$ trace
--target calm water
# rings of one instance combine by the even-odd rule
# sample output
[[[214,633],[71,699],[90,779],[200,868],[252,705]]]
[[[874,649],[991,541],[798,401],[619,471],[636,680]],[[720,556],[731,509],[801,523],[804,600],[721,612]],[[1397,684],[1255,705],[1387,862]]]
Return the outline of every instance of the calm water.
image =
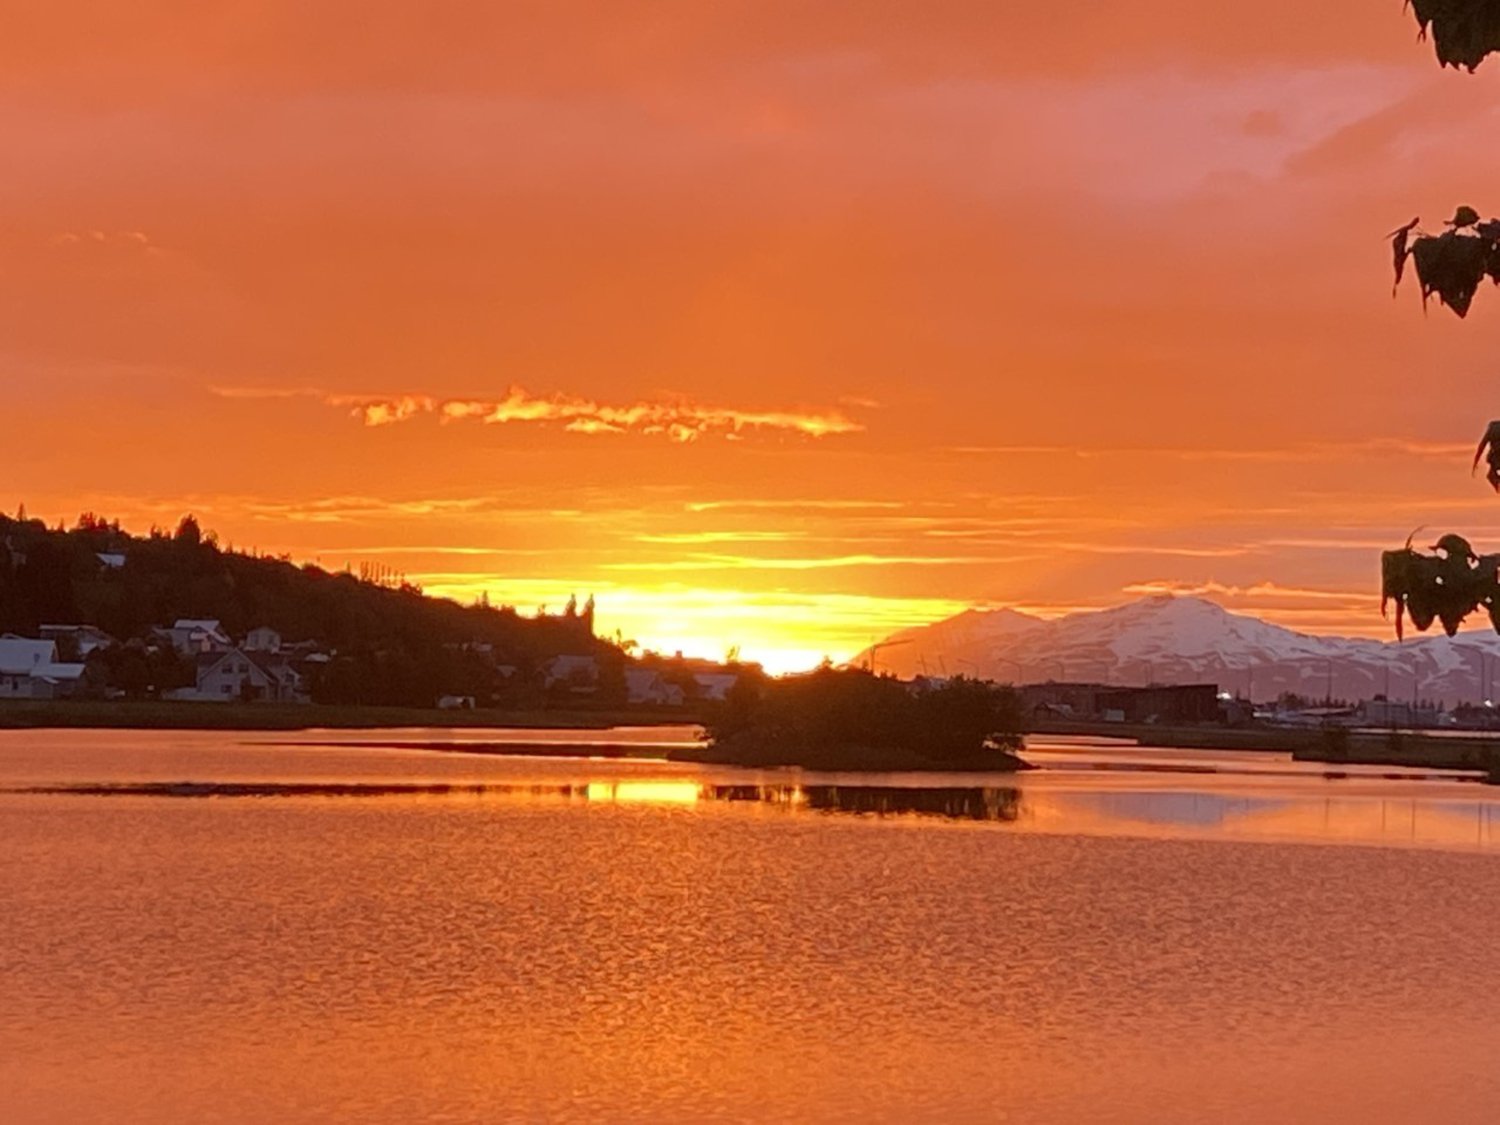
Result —
[[[277,746],[261,735],[5,731],[0,755],[0,1121],[567,1121],[1493,1121],[1500,1098],[1496,916],[1500,893],[1499,791],[1449,777],[1325,779],[1280,757],[1057,745],[1033,751],[1050,769],[998,786],[993,778],[859,778],[693,769],[659,762],[528,759],[339,746]],[[403,732],[393,738],[494,741],[494,733]]]

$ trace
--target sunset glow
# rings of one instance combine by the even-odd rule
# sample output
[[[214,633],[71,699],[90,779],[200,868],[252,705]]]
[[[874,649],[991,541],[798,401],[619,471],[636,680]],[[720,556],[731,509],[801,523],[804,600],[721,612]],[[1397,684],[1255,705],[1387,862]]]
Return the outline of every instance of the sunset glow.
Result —
[[[1375,557],[1421,526],[1460,530],[1494,550],[1497,502],[1467,462],[1495,406],[1495,310],[1464,323],[1391,296],[1384,233],[1419,212],[1432,222],[1500,177],[1494,134],[1500,67],[1469,77],[1438,71],[1399,5],[1272,3],[1239,9],[1161,3],[1005,11],[990,3],[473,4],[92,5],[63,0],[22,16],[0,45],[0,136],[8,156],[0,234],[0,362],[8,397],[0,507],[58,521],[96,510],[140,532],[192,512],[225,543],[337,567],[382,562],[434,593],[535,609],[594,593],[600,630],[660,651],[722,657],[731,647],[777,671],[847,658],[885,634],[981,604],[1056,614],[1159,591],[1191,591],[1308,632],[1381,633]]]

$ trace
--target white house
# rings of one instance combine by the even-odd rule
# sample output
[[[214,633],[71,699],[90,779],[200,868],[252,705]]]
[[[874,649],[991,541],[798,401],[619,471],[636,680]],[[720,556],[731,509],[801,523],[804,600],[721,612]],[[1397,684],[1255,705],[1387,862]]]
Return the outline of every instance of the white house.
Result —
[[[275,630],[264,625],[251,630],[247,635],[244,647],[249,652],[279,653],[282,646],[282,639],[280,634]]]
[[[679,685],[667,682],[657,670],[646,668],[632,668],[625,671],[627,703],[635,705],[680,706],[684,704],[684,692]]]
[[[267,702],[310,704],[311,700],[303,677],[289,661],[273,654],[252,654],[252,658],[272,681],[272,686],[266,697]]]
[[[178,619],[170,629],[165,630],[174,648],[185,656],[202,653],[222,652],[232,647],[232,643],[217,619]]]
[[[38,666],[55,663],[57,654],[56,643],[50,640],[25,638],[7,633],[0,637],[0,672],[9,675],[29,675]]]
[[[299,674],[287,663],[263,653],[251,653],[241,648],[234,647],[221,652],[206,652],[198,654],[195,687],[169,691],[164,697],[179,701],[305,703],[308,699]]]
[[[693,678],[698,685],[698,697],[703,700],[721,702],[725,700],[729,692],[739,680],[738,673],[696,673]]]
[[[20,637],[13,634],[7,634],[0,638],[0,698],[50,699],[70,696],[75,692],[84,675],[85,667],[82,663],[58,663],[55,641]]]
[[[552,658],[541,665],[544,689],[551,689],[554,685],[566,684],[574,694],[589,694],[597,691],[599,675],[598,663],[593,656],[564,654]]]
[[[56,642],[60,644],[66,639],[72,640],[80,657],[85,658],[92,652],[109,647],[115,643],[114,638],[93,625],[45,625],[40,625],[39,632],[42,639]]]

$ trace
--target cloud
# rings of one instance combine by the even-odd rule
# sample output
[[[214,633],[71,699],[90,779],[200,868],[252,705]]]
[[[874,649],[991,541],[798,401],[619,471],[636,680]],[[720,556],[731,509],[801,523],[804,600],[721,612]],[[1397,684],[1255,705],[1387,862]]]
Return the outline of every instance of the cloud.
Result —
[[[435,400],[422,396],[402,396],[390,399],[367,401],[341,396],[327,396],[324,401],[330,405],[351,406],[353,415],[362,418],[367,426],[380,426],[406,421],[421,414],[434,413],[438,405]]]
[[[976,445],[948,447],[945,452],[961,455],[984,456],[1048,456],[1086,458],[1094,457],[1278,463],[1335,462],[1354,458],[1395,457],[1442,459],[1461,458],[1472,453],[1472,444],[1412,440],[1396,437],[1377,437],[1359,441],[1299,443],[1282,448],[1187,448],[1166,446],[1154,448],[1123,448],[1047,445]]]
[[[310,388],[287,388],[244,386],[225,386],[213,385],[208,388],[209,392],[216,397],[235,401],[284,400],[303,398],[324,398],[324,392]]]
[[[158,255],[163,252],[154,245],[147,234],[139,230],[107,231],[96,229],[62,231],[49,239],[53,246],[63,248],[75,248],[94,247],[117,251],[124,250],[149,255]]]
[[[1030,556],[933,556],[911,555],[904,556],[865,554],[802,558],[773,558],[720,554],[697,554],[684,558],[662,561],[605,563],[602,569],[626,571],[696,571],[745,569],[750,570],[783,570],[796,571],[849,568],[853,567],[978,565],[1026,561]]]
[[[487,425],[560,423],[567,432],[590,435],[630,433],[664,437],[673,442],[688,443],[708,435],[736,439],[748,432],[776,431],[813,438],[862,432],[865,427],[838,410],[755,410],[710,406],[686,400],[643,401],[617,406],[562,392],[539,397],[518,386],[511,386],[502,399],[444,399],[418,394],[372,396],[332,393],[306,388],[293,389],[214,386],[209,390],[218,397],[241,400],[315,398],[327,405],[345,409],[369,427],[392,425],[434,415],[442,423],[477,422]]]
[[[807,538],[805,534],[779,531],[736,530],[700,531],[674,533],[653,533],[636,535],[636,541],[644,543],[671,545],[698,545],[737,542],[781,542]]]
[[[1267,539],[1257,544],[1258,548],[1269,550],[1307,550],[1311,551],[1354,550],[1367,554],[1373,552],[1392,549],[1395,544],[1390,538],[1383,539],[1365,536],[1361,538],[1310,537]]]
[[[586,398],[564,394],[536,396],[514,385],[500,401],[450,400],[434,405],[430,399],[409,398],[352,403],[370,425],[407,418],[420,411],[437,412],[444,421],[476,419],[486,424],[564,422],[568,431],[589,434],[632,432],[665,436],[675,442],[689,442],[707,434],[734,435],[746,430],[778,430],[816,437],[862,431],[864,427],[838,411],[755,411],[707,406],[684,400],[669,402],[644,401],[622,406],[602,404]]]
[[[1124,593],[1139,596],[1166,594],[1192,596],[1213,596],[1225,598],[1302,600],[1367,603],[1374,599],[1374,595],[1367,591],[1333,591],[1285,586],[1268,581],[1246,586],[1229,585],[1210,580],[1201,584],[1166,580],[1133,583],[1122,588]]]
[[[494,518],[509,521],[533,520],[551,522],[582,517],[583,511],[552,506],[516,506],[494,497],[465,497],[398,499],[367,496],[335,496],[286,501],[239,497],[216,497],[174,501],[166,505],[164,510],[220,511],[232,515],[242,515],[254,520],[306,524],[345,524],[366,525],[375,520],[409,521],[415,518],[453,516]]]
[[[829,511],[893,510],[908,507],[901,501],[840,499],[810,499],[749,499],[689,502],[685,506],[686,511],[694,513],[741,510],[750,511],[810,510]]]
[[[1207,547],[1126,543],[1051,542],[1034,544],[1049,551],[1076,552],[1092,554],[1131,556],[1145,555],[1190,558],[1232,558],[1249,554],[1248,548],[1236,545],[1216,547]]]
[[[252,518],[305,523],[333,523],[362,522],[381,517],[409,518],[447,513],[466,514],[479,510],[489,502],[482,499],[453,499],[389,500],[372,497],[341,496],[286,502],[252,500],[244,504],[244,509]]]

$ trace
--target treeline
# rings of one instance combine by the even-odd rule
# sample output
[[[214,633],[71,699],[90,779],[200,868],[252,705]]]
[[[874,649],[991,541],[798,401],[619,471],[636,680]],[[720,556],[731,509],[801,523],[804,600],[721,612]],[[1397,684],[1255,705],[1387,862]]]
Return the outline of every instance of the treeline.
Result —
[[[521,616],[511,607],[469,605],[427,596],[415,585],[386,575],[359,575],[224,549],[189,516],[171,533],[158,529],[145,536],[132,535],[113,523],[87,513],[71,529],[49,529],[40,521],[0,516],[0,631],[34,637],[44,624],[93,624],[121,641],[148,636],[153,628],[184,618],[219,620],[230,637],[241,637],[258,626],[269,626],[290,642],[309,640],[336,655],[325,665],[307,670],[314,698],[321,702],[430,706],[442,694],[472,695],[481,703],[504,700],[527,706],[538,702],[534,671],[546,658],[566,653],[596,656],[603,673],[601,704],[617,678],[623,685],[623,653],[592,635],[590,619],[573,614],[535,618]],[[116,655],[133,687],[182,676],[127,655]]]

